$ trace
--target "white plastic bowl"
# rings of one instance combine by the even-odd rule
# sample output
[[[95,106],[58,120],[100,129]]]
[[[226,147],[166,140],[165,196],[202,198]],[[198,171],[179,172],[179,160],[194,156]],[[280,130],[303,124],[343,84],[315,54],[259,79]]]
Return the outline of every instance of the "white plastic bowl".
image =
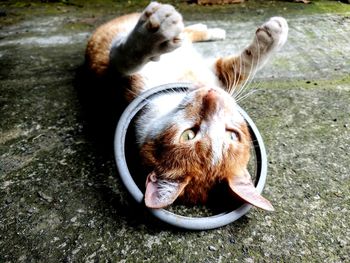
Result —
[[[125,141],[129,125],[135,116],[152,98],[160,93],[165,92],[174,91],[178,89],[182,90],[190,89],[193,84],[187,83],[173,83],[156,87],[148,90],[134,100],[124,111],[118,123],[115,135],[114,146],[115,158],[119,174],[124,185],[134,199],[139,203],[144,203],[144,195],[135,182],[129,171],[127,164],[125,153]],[[190,217],[179,215],[163,209],[148,209],[152,214],[159,219],[171,225],[185,229],[194,230],[204,230],[217,228],[233,222],[247,213],[252,206],[248,204],[244,204],[236,209],[211,216],[205,217]],[[261,136],[257,128],[254,123],[248,115],[243,109],[239,108],[240,112],[245,119],[250,130],[255,155],[256,165],[255,174],[257,190],[261,193],[264,187],[267,175],[267,161],[265,147]]]

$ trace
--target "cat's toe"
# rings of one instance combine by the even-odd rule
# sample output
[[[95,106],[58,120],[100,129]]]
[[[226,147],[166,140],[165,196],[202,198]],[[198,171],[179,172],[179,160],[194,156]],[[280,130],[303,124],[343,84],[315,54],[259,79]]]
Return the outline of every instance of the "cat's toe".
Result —
[[[280,47],[284,45],[287,39],[288,33],[288,24],[286,20],[282,17],[272,17],[265,25],[266,29],[273,35],[275,43],[276,42],[278,43],[276,44]]]
[[[157,2],[151,2],[145,9],[143,13],[146,17],[150,17],[153,13],[155,13],[157,9],[161,6],[161,4]]]
[[[273,48],[278,48],[282,47],[285,43],[287,39],[288,33],[288,26],[287,22],[284,18],[280,17],[272,17],[265,23],[260,27],[258,29],[256,33],[257,38],[260,43],[264,44]]]
[[[175,38],[182,32],[184,27],[181,14],[178,13],[173,6],[166,4],[161,4],[153,2],[145,9],[140,20],[144,22],[144,26],[150,34],[152,34],[155,39],[160,42],[169,41]]]

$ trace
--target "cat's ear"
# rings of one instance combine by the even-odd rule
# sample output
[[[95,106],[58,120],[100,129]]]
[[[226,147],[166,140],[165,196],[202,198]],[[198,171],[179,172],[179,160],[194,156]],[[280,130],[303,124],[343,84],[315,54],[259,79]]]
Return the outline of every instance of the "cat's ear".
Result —
[[[155,172],[151,172],[148,176],[146,182],[145,203],[147,207],[152,208],[162,208],[171,205],[181,193],[188,183],[188,180],[180,181],[173,181],[162,179],[158,179]]]
[[[272,204],[259,193],[252,182],[251,177],[249,173],[245,168],[244,171],[240,174],[235,175],[228,179],[229,186],[232,191],[240,198],[244,201],[250,204],[268,211],[274,211]]]

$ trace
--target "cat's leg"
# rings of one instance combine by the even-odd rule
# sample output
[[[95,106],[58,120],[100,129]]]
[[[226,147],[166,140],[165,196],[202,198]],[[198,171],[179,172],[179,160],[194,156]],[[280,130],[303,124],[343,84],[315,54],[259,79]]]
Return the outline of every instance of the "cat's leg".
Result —
[[[192,42],[213,41],[220,40],[224,40],[226,36],[226,34],[225,30],[218,28],[208,28],[206,25],[202,24],[196,24],[185,27],[184,32],[187,35],[188,39]]]
[[[272,54],[284,45],[287,39],[288,31],[288,25],[285,19],[281,17],[272,17],[271,19],[258,28],[251,44],[246,48],[243,51],[240,55],[220,58],[216,61],[215,66],[216,74],[226,90],[232,94],[236,88],[244,84],[247,80],[249,78],[267,62],[271,54]]]
[[[115,69],[120,73],[124,75],[130,75],[138,71],[143,66],[150,61],[155,61],[159,60],[160,56],[165,53],[170,52],[177,48],[181,45],[182,39],[180,35],[184,28],[183,24],[182,17],[174,8],[173,6],[165,4],[160,4],[156,2],[151,2],[146,8],[141,15],[135,27],[128,35],[124,36],[120,35],[116,37],[112,43],[110,54],[110,66]]]

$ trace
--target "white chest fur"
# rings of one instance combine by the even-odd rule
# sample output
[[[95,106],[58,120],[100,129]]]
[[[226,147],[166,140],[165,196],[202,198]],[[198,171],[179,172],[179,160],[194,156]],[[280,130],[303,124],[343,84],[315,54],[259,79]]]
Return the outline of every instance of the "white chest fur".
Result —
[[[219,86],[218,80],[213,69],[213,60],[204,59],[194,48],[191,43],[185,42],[182,46],[174,51],[162,55],[159,61],[147,63],[139,73],[143,78],[145,85],[145,90],[155,86],[161,85],[174,82],[184,82],[201,83],[207,86]]]

